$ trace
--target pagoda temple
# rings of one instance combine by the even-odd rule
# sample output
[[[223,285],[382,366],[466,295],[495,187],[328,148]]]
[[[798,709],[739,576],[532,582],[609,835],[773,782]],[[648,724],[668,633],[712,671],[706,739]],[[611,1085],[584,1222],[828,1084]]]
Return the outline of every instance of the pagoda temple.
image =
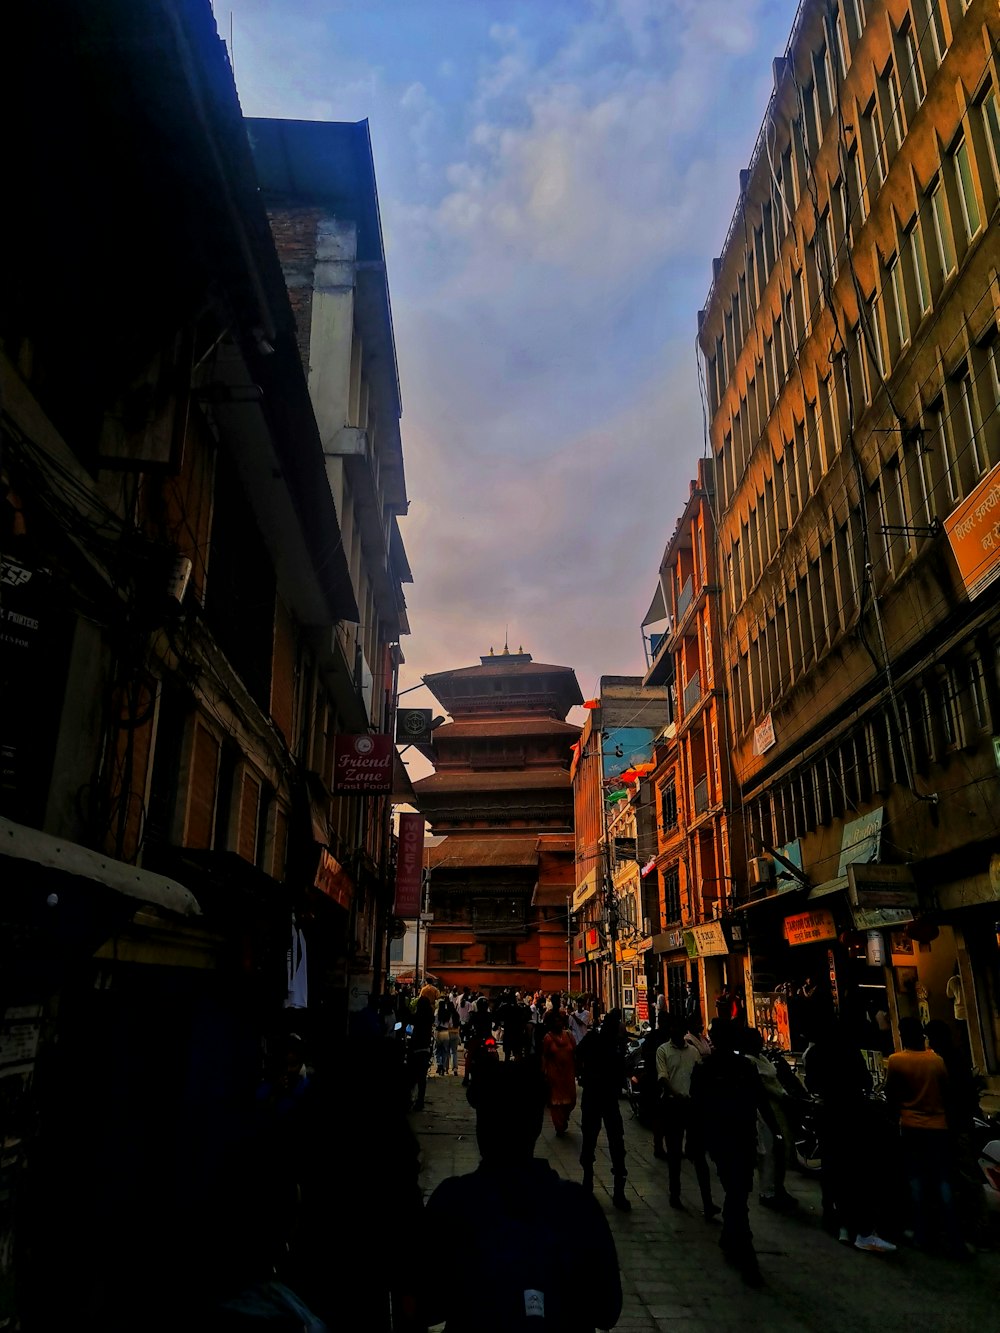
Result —
[[[417,806],[441,841],[428,849],[431,922],[428,927],[426,970],[450,985],[469,986],[490,993],[509,987],[523,991],[572,989],[576,982],[568,974],[568,900],[573,890],[573,805],[570,778],[571,748],[581,729],[565,720],[570,709],[584,701],[573,669],[533,662],[530,653],[504,651],[482,657],[478,665],[427,675],[423,680],[452,719],[434,730],[432,752],[436,772],[414,784]]]

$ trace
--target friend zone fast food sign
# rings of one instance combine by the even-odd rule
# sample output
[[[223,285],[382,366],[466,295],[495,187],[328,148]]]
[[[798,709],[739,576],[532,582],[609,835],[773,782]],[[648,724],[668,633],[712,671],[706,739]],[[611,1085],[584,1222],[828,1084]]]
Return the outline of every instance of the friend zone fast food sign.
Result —
[[[361,735],[337,734],[335,738],[334,792],[341,793],[389,794],[392,789],[394,747],[391,735]]]

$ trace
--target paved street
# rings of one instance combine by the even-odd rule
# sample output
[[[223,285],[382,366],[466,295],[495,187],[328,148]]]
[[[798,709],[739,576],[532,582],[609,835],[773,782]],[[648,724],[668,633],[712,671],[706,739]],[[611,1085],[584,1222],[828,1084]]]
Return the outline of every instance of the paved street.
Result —
[[[795,1217],[778,1216],[752,1205],[751,1218],[765,1283],[763,1290],[747,1290],[737,1274],[723,1263],[718,1248],[718,1224],[705,1224],[699,1210],[680,1214],[667,1207],[666,1164],[652,1157],[650,1134],[631,1119],[623,1102],[632,1211],[625,1216],[612,1208],[610,1166],[604,1145],[599,1145],[595,1182],[617,1242],[625,1298],[619,1333],[664,1329],[672,1333],[725,1333],[756,1323],[768,1333],[827,1330],[833,1333],[853,1333],[857,1330],[985,1330],[999,1326],[1000,1254],[979,1255],[966,1266],[923,1257],[907,1249],[883,1259],[836,1243],[820,1229],[819,1183],[792,1174],[786,1183],[803,1205]],[[426,1110],[410,1117],[421,1144],[421,1182],[426,1198],[442,1178],[474,1169],[478,1162],[474,1117],[458,1077],[429,1079]],[[547,1117],[538,1149],[564,1176],[579,1179],[579,1111],[577,1107],[567,1139],[557,1140]],[[685,1193],[697,1210],[697,1195],[690,1167],[685,1167]],[[721,1203],[721,1190],[715,1181],[716,1199]]]

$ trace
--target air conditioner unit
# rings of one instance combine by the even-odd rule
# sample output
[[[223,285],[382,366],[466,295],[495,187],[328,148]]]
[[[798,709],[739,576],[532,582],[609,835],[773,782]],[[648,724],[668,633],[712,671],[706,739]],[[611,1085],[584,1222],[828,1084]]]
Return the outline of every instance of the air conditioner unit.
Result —
[[[748,874],[750,887],[763,887],[773,885],[775,881],[773,860],[769,857],[763,856],[750,859],[748,863]]]

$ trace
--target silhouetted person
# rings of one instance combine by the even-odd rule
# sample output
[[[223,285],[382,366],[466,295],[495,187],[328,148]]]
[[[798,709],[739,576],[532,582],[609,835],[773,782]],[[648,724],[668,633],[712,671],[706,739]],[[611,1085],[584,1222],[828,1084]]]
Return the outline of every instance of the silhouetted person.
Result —
[[[757,1118],[758,1112],[775,1135],[780,1137],[779,1128],[757,1070],[740,1049],[741,1028],[731,1020],[716,1019],[711,1025],[712,1054],[695,1067],[690,1087],[695,1110],[724,1190],[723,1227],[720,1244],[727,1261],[738,1267],[746,1282],[757,1286],[761,1281],[749,1220],[748,1200],[753,1189],[757,1147]]]
[[[589,1031],[576,1049],[576,1063],[582,1085],[581,1108],[582,1143],[580,1161],[583,1171],[583,1186],[589,1191],[593,1190],[593,1170],[597,1142],[602,1124],[606,1131],[614,1181],[613,1204],[620,1210],[629,1212],[631,1205],[625,1193],[626,1170],[624,1132],[619,1102],[625,1075],[625,1032],[620,1009],[612,1009],[607,1013],[599,1031]]]
[[[477,1112],[477,1138],[482,1160],[475,1172],[446,1179],[434,1190],[425,1210],[426,1234],[452,1236],[457,1222],[463,1222],[460,1260],[443,1277],[429,1264],[420,1307],[426,1324],[444,1323],[448,1333],[505,1333],[526,1326],[580,1333],[613,1328],[622,1312],[622,1291],[615,1244],[602,1209],[580,1184],[562,1179],[545,1161],[532,1156],[544,1115],[545,1085],[534,1061],[490,1064],[471,1084],[468,1095]]]

